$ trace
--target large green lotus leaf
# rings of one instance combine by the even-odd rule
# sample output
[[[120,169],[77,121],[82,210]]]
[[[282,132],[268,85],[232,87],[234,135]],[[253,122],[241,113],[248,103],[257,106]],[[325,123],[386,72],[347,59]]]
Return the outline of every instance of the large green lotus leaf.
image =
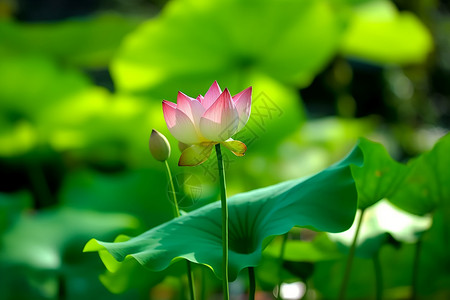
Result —
[[[450,134],[447,134],[436,143],[432,150],[421,155],[408,163],[409,170],[401,189],[388,199],[395,205],[409,212],[419,215],[424,215],[432,212],[439,207],[448,207],[450,200],[450,170],[448,166],[450,163]]]
[[[385,149],[381,144],[370,141],[366,139],[360,139],[360,146],[364,148],[367,155],[370,159],[364,166],[363,168],[355,168],[353,173],[358,191],[358,209],[365,209],[382,199],[390,197],[394,193],[395,193],[404,179],[407,171],[407,167],[393,160]]]
[[[260,71],[282,81],[305,85],[329,60],[337,48],[343,28],[342,22],[328,1],[258,0],[209,1],[205,0],[176,0],[168,3],[159,16],[142,24],[137,30],[128,36],[112,63],[111,69],[114,81],[120,91],[151,93],[158,97],[174,96],[179,89],[188,94],[196,93],[198,89],[208,86],[216,79],[233,90],[238,88],[248,71]]]
[[[186,273],[186,264],[181,261],[172,265],[167,269],[161,272],[153,272],[139,264],[136,260],[127,260],[122,263],[116,263],[118,262],[113,260],[107,265],[116,267],[114,267],[100,275],[100,280],[107,289],[113,293],[119,294],[131,289],[142,289],[144,288],[149,289],[163,280],[167,275],[175,276],[179,276]],[[120,234],[115,240],[115,242],[121,242],[129,240],[130,238]],[[105,260],[110,259],[111,257],[105,256]]]
[[[1,40],[0,47],[11,52],[28,54],[33,53],[51,56],[60,61],[84,66],[95,67],[107,66],[111,58],[114,54],[124,36],[136,27],[138,23],[134,20],[126,19],[118,15],[109,14],[111,15],[101,15],[91,18],[68,20],[62,22],[42,23],[20,23],[9,21],[5,21],[0,22],[0,32]]]
[[[424,216],[422,217],[411,214],[397,208],[385,199],[383,199],[365,210],[357,243],[356,255],[365,258],[371,258],[376,253],[385,242],[389,233],[396,241],[411,243],[416,242],[423,233],[430,228],[432,221],[431,216]],[[344,232],[340,233],[329,234],[330,238],[338,243],[340,247],[343,251],[348,252],[353,240],[357,225],[356,221],[362,212],[358,210],[355,221],[350,229]]]
[[[0,261],[4,264],[28,266],[32,268],[51,270],[57,270],[63,266],[63,256],[68,254],[69,250],[72,254],[73,248],[79,248],[92,234],[102,237],[110,236],[122,231],[136,228],[139,225],[136,219],[128,215],[122,214],[102,213],[85,210],[79,210],[67,208],[62,208],[42,211],[33,215],[22,215],[20,219],[2,235],[1,240],[0,255]]]
[[[341,50],[344,55],[383,64],[407,64],[423,62],[432,49],[433,45],[431,34],[415,15],[408,12],[398,12],[394,5],[391,1],[385,1],[381,0],[361,4],[354,9],[349,28],[343,38],[341,46]]]
[[[262,250],[270,237],[285,233],[295,226],[304,226],[323,231],[339,232],[348,229],[355,215],[357,194],[350,168],[351,164],[362,164],[364,155],[359,147],[356,147],[346,159],[313,176],[285,182],[272,186],[233,196],[228,200],[230,225],[229,230],[230,279],[235,279],[240,270],[249,266],[256,266],[260,259]],[[104,257],[110,255],[116,260],[121,262],[125,260],[134,259],[154,271],[159,271],[168,267],[171,262],[184,258],[196,263],[209,265],[219,278],[222,274],[221,263],[221,213],[220,202],[215,202],[154,228],[128,241],[120,243],[107,243],[93,239],[85,246],[85,251],[98,251],[106,266],[111,269],[111,260]]]

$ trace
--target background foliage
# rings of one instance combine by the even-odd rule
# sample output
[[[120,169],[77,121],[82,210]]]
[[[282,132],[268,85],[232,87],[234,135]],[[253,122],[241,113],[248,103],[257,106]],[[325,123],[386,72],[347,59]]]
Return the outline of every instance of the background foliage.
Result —
[[[244,158],[226,157],[228,194],[232,195],[315,173],[342,158],[361,136],[381,142],[387,149],[374,147],[372,156],[379,158],[371,168],[395,168],[390,185],[374,181],[374,172],[359,175],[372,177],[372,185],[356,184],[367,189],[359,208],[366,208],[368,234],[362,236],[350,283],[348,297],[366,299],[374,296],[373,281],[371,257],[376,253],[383,269],[385,294],[390,299],[404,299],[411,294],[411,276],[417,236],[421,236],[422,251],[417,295],[425,299],[444,299],[449,297],[448,216],[449,211],[448,138],[433,146],[449,129],[450,18],[448,1],[326,0],[231,0],[208,1],[204,0],[60,1],[2,0],[0,5],[0,224],[0,294],[6,299],[131,299],[184,299],[182,268],[176,263],[162,273],[152,273],[131,261],[121,266],[123,273],[107,272],[96,255],[81,253],[90,238],[111,242],[119,234],[135,236],[172,219],[163,165],[149,155],[147,144],[152,127],[163,132],[171,142],[173,153],[169,163],[177,180],[184,210],[190,211],[217,200],[218,195],[215,162],[213,158],[198,167],[186,169],[176,165],[180,153],[164,122],[161,107],[162,98],[174,102],[178,89],[192,96],[204,93],[215,79],[234,94],[248,86],[253,85],[252,115],[246,128],[238,138],[246,142],[248,150]],[[279,265],[278,254],[282,237],[276,237],[263,253],[257,272],[258,288],[270,295],[280,275],[285,282],[302,281],[308,285],[308,298],[335,298],[340,284],[347,248],[345,239],[296,228],[289,233],[282,272],[273,272]],[[379,221],[392,218],[379,200],[385,196],[399,209],[429,219],[413,219],[407,230],[398,230]],[[220,284],[208,268],[196,265],[195,271],[204,300],[217,294]],[[237,294],[244,293],[244,270],[233,284]],[[392,194],[401,176],[409,187]]]

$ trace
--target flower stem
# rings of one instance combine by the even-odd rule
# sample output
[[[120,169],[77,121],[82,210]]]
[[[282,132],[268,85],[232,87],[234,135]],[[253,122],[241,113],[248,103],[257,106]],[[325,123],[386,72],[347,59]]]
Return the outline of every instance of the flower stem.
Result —
[[[357,222],[357,226],[356,230],[352,243],[347,260],[345,270],[344,277],[342,282],[338,299],[343,300],[345,299],[347,286],[349,281],[351,270],[352,263],[354,256],[356,248],[357,241],[361,226],[364,213],[364,209],[363,208]]]
[[[419,267],[420,257],[422,246],[422,238],[419,238],[415,245],[415,250],[413,266],[412,279],[412,288],[411,299],[413,300],[417,299],[417,291],[418,281]]]
[[[174,210],[174,217],[176,218],[180,216],[180,214],[177,199],[175,190],[172,176],[168,162],[165,160],[164,162],[166,167],[166,171],[169,179],[170,188],[171,188],[172,199],[171,199],[173,204]]]
[[[229,299],[228,274],[228,209],[226,199],[226,189],[224,169],[223,161],[220,144],[216,144],[215,146],[217,158],[220,185],[221,195],[222,219],[222,235],[223,257],[223,266],[222,264],[223,272],[223,291],[224,299],[227,300]]]
[[[281,292],[282,278],[283,262],[284,258],[285,246],[287,241],[288,233],[287,233],[283,235],[283,238],[280,251],[278,260],[279,260],[278,280],[277,291],[277,300],[281,300]]]
[[[254,267],[248,267],[249,283],[249,300],[253,300],[255,299],[256,285],[255,280],[255,276]]]
[[[383,299],[383,294],[382,296],[383,290],[383,283],[381,265],[379,255],[379,251],[377,251],[374,255],[372,259],[373,260],[375,277],[376,289],[376,300],[380,300]]]
[[[180,216],[180,213],[178,204],[175,190],[172,176],[168,162],[165,160],[164,162],[166,167],[167,175],[169,179],[169,183],[171,190],[173,204],[174,210],[174,217],[176,218]],[[188,260],[186,260],[187,266],[187,273],[189,289],[190,297],[191,300],[195,300],[195,293],[193,276],[191,268],[191,262]]]

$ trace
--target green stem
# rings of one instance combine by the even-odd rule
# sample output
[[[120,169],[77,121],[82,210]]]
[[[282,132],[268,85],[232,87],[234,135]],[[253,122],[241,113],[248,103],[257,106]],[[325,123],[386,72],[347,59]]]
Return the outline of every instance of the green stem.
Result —
[[[174,217],[176,218],[180,216],[180,214],[177,199],[175,190],[172,176],[168,162],[165,160],[164,162],[166,167],[166,171],[168,176],[172,195],[172,199],[171,199],[174,206]]]
[[[419,267],[420,257],[422,246],[422,238],[418,238],[420,239],[416,242],[415,249],[412,277],[412,287],[411,300],[413,300],[417,299],[417,289],[418,281]]]
[[[168,162],[164,161],[166,168],[167,173],[172,194],[172,199],[174,207],[174,217],[176,218],[180,216],[180,213],[178,204],[174,185],[172,176]],[[195,293],[193,276],[191,268],[191,262],[188,260],[186,260],[187,266],[187,273],[189,289],[190,297],[191,300],[195,300]]]
[[[379,257],[379,251],[378,251],[374,254],[373,258],[374,270],[375,275],[376,291],[376,300],[380,300],[383,299],[382,293],[383,295],[383,289],[382,274],[381,265]]]
[[[362,209],[359,218],[357,222],[357,226],[355,234],[352,243],[347,260],[343,279],[340,290],[339,297],[338,299],[343,300],[345,299],[347,286],[349,281],[351,270],[352,263],[354,256],[356,248],[357,241],[361,226],[364,213],[365,209]]]
[[[195,300],[195,294],[194,283],[193,274],[191,268],[191,262],[188,260],[186,260],[187,268],[188,285],[189,285],[190,298],[191,300]]]
[[[225,300],[229,300],[228,274],[228,210],[226,198],[226,189],[224,169],[220,143],[215,145],[217,159],[220,185],[221,195],[222,219],[222,235],[223,257],[223,262],[222,266],[223,270],[223,295]]]
[[[288,233],[287,233],[283,235],[283,238],[280,251],[279,258],[278,257],[279,263],[278,277],[277,294],[277,300],[281,300],[281,292],[282,278],[283,262],[284,258],[285,246],[287,241]]]
[[[256,284],[255,280],[255,276],[254,267],[248,267],[249,283],[249,300],[255,300]]]

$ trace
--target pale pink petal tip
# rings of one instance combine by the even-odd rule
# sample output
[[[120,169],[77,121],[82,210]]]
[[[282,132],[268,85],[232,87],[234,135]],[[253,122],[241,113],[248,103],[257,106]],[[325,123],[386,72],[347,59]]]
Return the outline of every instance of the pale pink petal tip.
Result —
[[[203,100],[202,101],[203,106],[207,109],[215,102],[222,93],[222,92],[219,85],[218,84],[215,80],[206,93]]]

